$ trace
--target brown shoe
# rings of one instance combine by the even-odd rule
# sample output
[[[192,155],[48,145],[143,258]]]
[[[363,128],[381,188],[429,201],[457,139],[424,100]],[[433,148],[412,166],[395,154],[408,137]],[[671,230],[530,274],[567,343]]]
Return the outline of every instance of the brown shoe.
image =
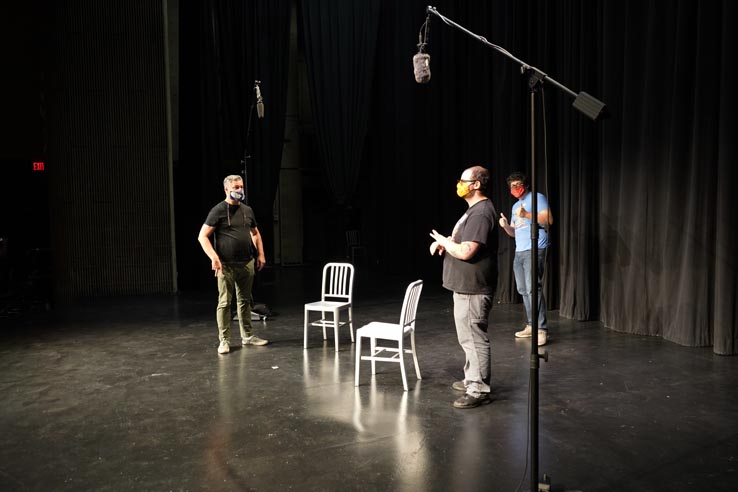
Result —
[[[467,393],[461,397],[453,402],[453,407],[463,409],[472,408],[486,404],[491,403],[491,399],[489,393],[482,393],[479,397],[475,397]]]

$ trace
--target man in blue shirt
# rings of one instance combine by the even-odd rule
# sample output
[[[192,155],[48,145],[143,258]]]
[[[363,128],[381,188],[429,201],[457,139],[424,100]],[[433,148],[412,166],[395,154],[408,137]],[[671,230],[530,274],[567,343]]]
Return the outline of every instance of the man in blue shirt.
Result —
[[[532,212],[532,195],[526,175],[517,171],[506,178],[511,194],[518,200],[512,207],[511,224],[502,213],[498,223],[510,237],[515,238],[516,246],[513,268],[518,292],[522,296],[527,318],[527,324],[524,329],[515,333],[516,338],[528,338],[532,336],[532,314],[531,297],[533,289],[531,275],[531,232],[530,227],[534,224]],[[542,290],[542,282],[547,248],[549,244],[547,230],[548,225],[553,224],[553,219],[546,197],[537,192],[537,217],[534,226],[539,228],[538,235],[537,275],[538,303],[538,345],[546,345],[548,338],[548,331],[546,313],[546,305]]]

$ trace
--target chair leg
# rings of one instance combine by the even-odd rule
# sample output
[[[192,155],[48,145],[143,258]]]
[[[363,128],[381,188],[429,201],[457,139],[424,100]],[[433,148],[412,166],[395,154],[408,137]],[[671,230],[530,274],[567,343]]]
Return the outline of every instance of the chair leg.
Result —
[[[359,386],[360,363],[361,359],[361,337],[358,337],[356,348],[355,372],[355,386]]]
[[[326,315],[325,311],[321,311],[321,319],[323,334],[323,340],[327,340],[326,327],[326,321],[325,317]]]
[[[371,351],[370,353],[372,358],[371,359],[372,375],[376,375],[376,362],[374,358],[376,354],[376,340],[373,336],[370,339],[370,345]]]
[[[355,341],[354,334],[353,322],[352,307],[348,307],[348,314],[349,318],[348,320],[352,343],[356,342]]]
[[[416,353],[415,340],[414,331],[412,331],[411,334],[411,345],[412,353],[417,379],[422,379],[419,367],[419,365]]]
[[[404,391],[408,391],[406,372],[404,362],[404,353],[402,341],[398,341],[398,349],[399,361],[400,365]]]
[[[339,350],[339,344],[338,329],[340,321],[339,309],[338,311],[337,309],[333,311],[334,340],[335,344],[335,351],[338,352]]]
[[[307,308],[305,308],[304,313],[304,349],[307,349],[308,327],[308,325],[309,313]]]

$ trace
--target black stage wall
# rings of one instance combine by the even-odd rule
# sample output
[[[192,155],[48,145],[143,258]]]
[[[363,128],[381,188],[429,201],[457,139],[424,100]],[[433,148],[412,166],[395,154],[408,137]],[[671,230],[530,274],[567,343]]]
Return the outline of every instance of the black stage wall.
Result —
[[[546,156],[538,154],[539,189],[549,195],[555,217],[546,291],[552,308],[573,319],[600,319],[613,330],[658,336],[688,346],[712,346],[716,354],[736,354],[738,320],[737,221],[729,194],[736,182],[733,114],[737,108],[728,73],[735,54],[736,7],[730,1],[466,1],[436,2],[440,12],[541,69],[572,89],[586,91],[607,102],[613,117],[595,125],[570,107],[571,101],[551,86],[545,86]],[[207,262],[194,239],[208,208],[221,198],[220,183],[225,174],[239,171],[245,140],[245,125],[253,79],[260,78],[269,104],[266,117],[254,130],[252,146],[257,157],[248,174],[252,202],[261,223],[270,223],[283,142],[290,4],[289,0],[223,0],[180,5],[180,149],[174,168],[175,251],[169,252],[172,216],[159,198],[167,193],[166,102],[162,13],[137,2],[107,3],[104,12],[92,1],[52,9],[48,66],[58,75],[44,92],[50,154],[71,172],[48,175],[53,215],[52,248],[60,266],[57,285],[83,295],[171,291],[175,277],[181,289],[207,288]],[[306,258],[317,265],[342,253],[341,233],[348,226],[360,226],[375,269],[439,280],[441,263],[427,254],[430,228],[448,232],[465,207],[454,193],[454,183],[465,166],[486,163],[493,172],[492,198],[503,211],[512,205],[503,177],[528,165],[527,95],[525,82],[510,61],[434,18],[430,32],[432,82],[420,86],[413,81],[411,61],[427,1],[298,1],[301,52],[306,64],[315,137],[305,139],[305,162],[322,174],[305,196],[306,230],[332,240]],[[499,301],[514,302],[511,241],[502,239]],[[89,163],[102,160],[111,164],[107,173]],[[544,113],[540,110],[538,134],[543,135]]]
[[[80,297],[141,294],[171,293],[176,290],[175,251],[172,214],[167,115],[164,13],[161,2],[129,1],[89,2],[57,2],[34,0],[30,2],[4,2],[2,15],[3,50],[14,54],[2,57],[8,69],[3,71],[3,83],[12,78],[2,96],[12,109],[4,123],[15,128],[1,133],[12,141],[0,146],[0,158],[6,158],[10,149],[17,161],[44,160],[48,189],[29,181],[14,182],[9,188],[14,204],[2,211],[23,225],[10,240],[14,244],[33,244],[31,237],[49,235],[53,267],[53,289],[56,302],[72,302]],[[10,262],[22,266],[26,255],[22,252]],[[33,205],[48,203],[48,213],[38,212]],[[13,90],[25,80],[31,89]],[[23,113],[28,121],[15,117]],[[28,274],[30,269],[17,267]]]

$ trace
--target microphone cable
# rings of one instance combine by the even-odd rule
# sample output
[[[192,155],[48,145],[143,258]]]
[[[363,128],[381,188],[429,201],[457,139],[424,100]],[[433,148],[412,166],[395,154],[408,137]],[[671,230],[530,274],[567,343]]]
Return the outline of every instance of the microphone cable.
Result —
[[[426,18],[419,31],[418,38],[418,42],[417,46],[419,50],[419,53],[424,53],[425,47],[427,44],[427,40],[430,27],[430,12]]]

